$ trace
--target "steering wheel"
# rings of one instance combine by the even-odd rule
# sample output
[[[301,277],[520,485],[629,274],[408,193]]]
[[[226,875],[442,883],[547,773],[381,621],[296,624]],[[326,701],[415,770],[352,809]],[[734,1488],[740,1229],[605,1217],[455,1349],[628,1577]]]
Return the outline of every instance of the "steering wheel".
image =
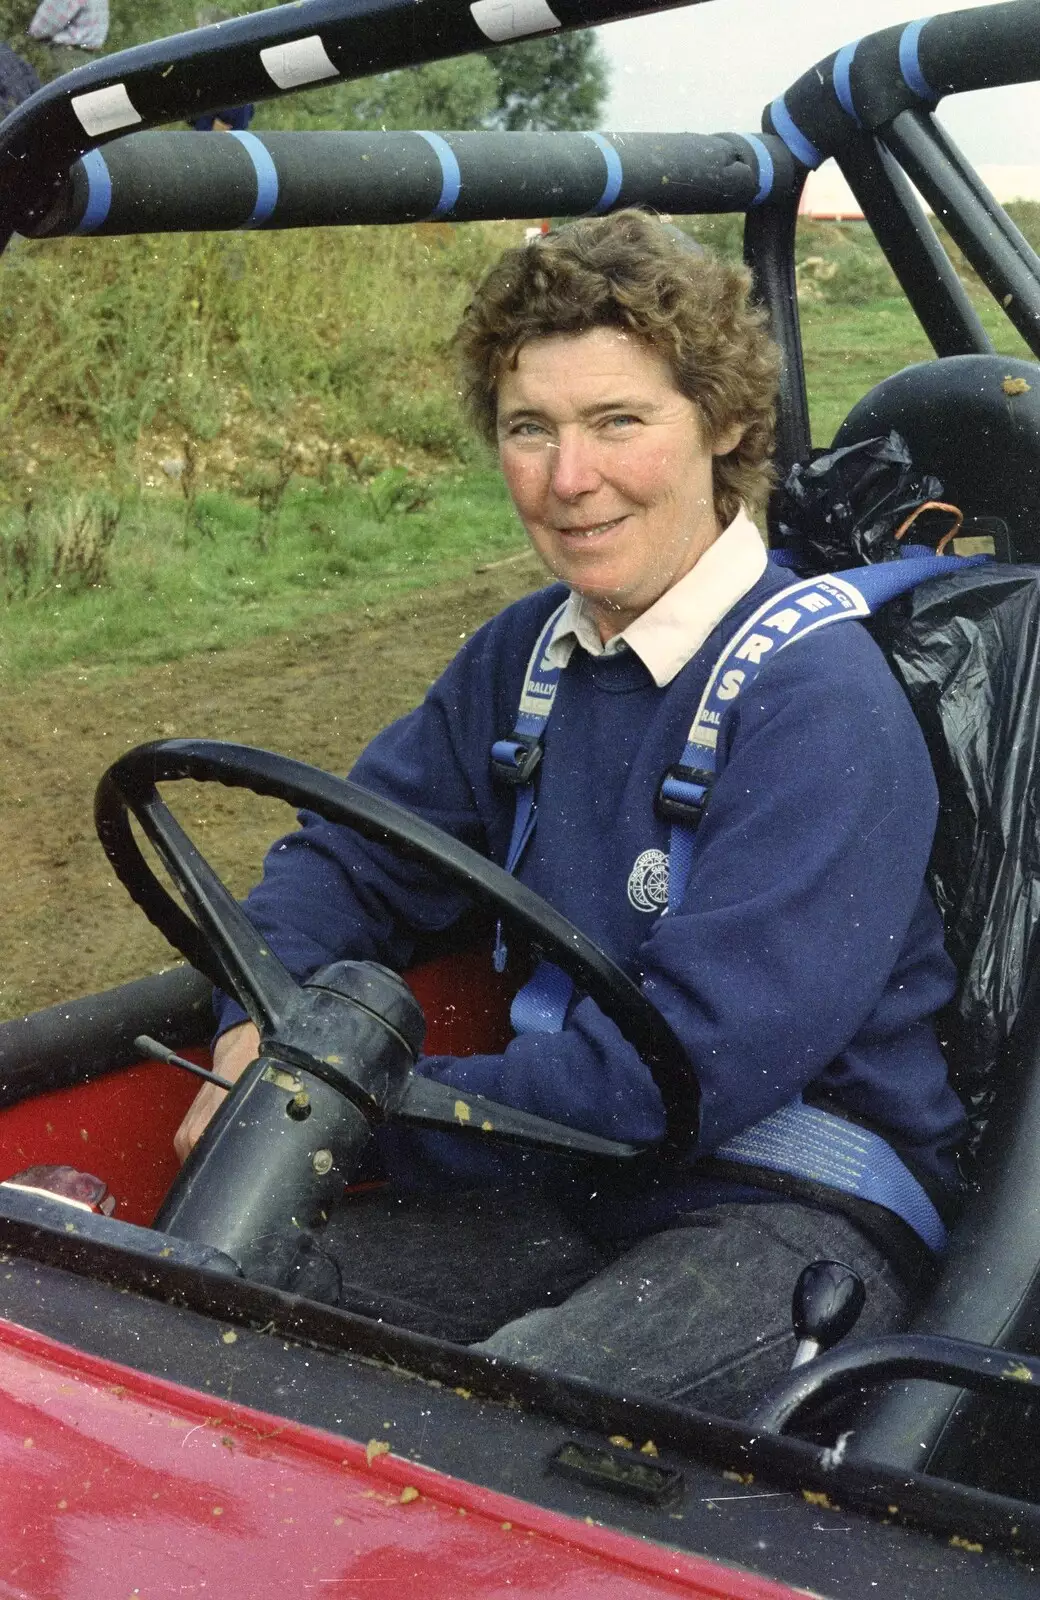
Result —
[[[367,1140],[372,1124],[389,1115],[427,1126],[491,1133],[513,1141],[580,1154],[631,1158],[641,1150],[468,1095],[411,1071],[423,1034],[405,1015],[415,1005],[400,979],[372,963],[340,963],[301,986],[292,978],[160,798],[156,784],[187,778],[241,788],[311,810],[436,869],[567,974],[618,1026],[643,1059],[659,1088],[666,1113],[666,1136],[657,1150],[685,1151],[697,1133],[699,1095],[684,1048],[669,1025],[616,963],[553,908],[492,862],[399,805],[304,763],[255,748],[207,740],[162,740],[139,746],[118,760],[103,777],[96,792],[94,822],[114,872],[149,919],[194,966],[240,1001],[260,1031],[268,1082],[303,1071],[309,1084],[351,1103],[364,1122],[356,1141]],[[401,1071],[385,1069],[386,1041],[382,1033],[348,1057],[329,1049],[324,1018],[332,991],[362,1012],[370,1035],[373,1011],[394,1038],[408,1042],[411,1059]],[[134,839],[131,814],[163,864],[192,915],[187,915],[158,880]],[[226,1119],[243,1085],[257,1078],[255,1068],[242,1079],[215,1120]],[[213,1124],[184,1170],[202,1162]],[[322,1022],[314,1022],[312,985],[319,987]],[[307,1099],[296,1080],[296,1100]],[[243,1182],[249,1157],[242,1155]],[[220,1159],[226,1177],[230,1158]]]

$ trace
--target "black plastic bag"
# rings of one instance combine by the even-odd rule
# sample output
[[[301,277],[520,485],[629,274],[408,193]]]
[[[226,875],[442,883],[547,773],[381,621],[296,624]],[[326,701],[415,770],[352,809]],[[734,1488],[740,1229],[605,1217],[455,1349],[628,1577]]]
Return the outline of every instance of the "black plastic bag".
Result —
[[[946,945],[961,977],[957,995],[938,1023],[955,1088],[966,1104],[975,1145],[986,1121],[1002,1053],[1022,1006],[1040,921],[1040,800],[1040,567],[991,564],[929,582],[881,609],[871,627],[907,693],[927,741],[940,793],[940,818],[928,877],[945,927]],[[895,433],[844,449],[825,452],[792,469],[771,516],[771,537],[806,575],[900,558],[896,532],[919,505],[942,497],[942,483],[915,468],[902,437]]]
[[[942,498],[942,485],[936,477],[916,472],[906,443],[897,432],[846,447],[817,453],[809,462],[795,464],[775,498],[770,515],[770,547],[788,552],[797,571],[807,575],[900,558],[900,547],[895,533],[921,503]]]
[[[925,584],[880,612],[873,629],[909,697],[928,744],[940,793],[940,817],[930,869],[931,886],[944,923],[947,948],[962,980],[955,1000],[939,1022],[954,1085],[967,1106],[975,1140],[984,1125],[1002,1049],[1021,1010],[1040,923],[1040,818],[1036,783],[1040,769],[1040,568],[992,564]]]

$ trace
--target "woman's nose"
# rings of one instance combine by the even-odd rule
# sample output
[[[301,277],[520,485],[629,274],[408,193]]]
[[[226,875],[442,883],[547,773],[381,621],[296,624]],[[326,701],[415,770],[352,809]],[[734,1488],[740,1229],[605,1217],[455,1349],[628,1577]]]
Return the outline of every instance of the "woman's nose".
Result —
[[[551,479],[553,492],[561,499],[573,499],[598,487],[601,475],[598,467],[595,444],[584,429],[563,429],[559,432],[552,451]]]

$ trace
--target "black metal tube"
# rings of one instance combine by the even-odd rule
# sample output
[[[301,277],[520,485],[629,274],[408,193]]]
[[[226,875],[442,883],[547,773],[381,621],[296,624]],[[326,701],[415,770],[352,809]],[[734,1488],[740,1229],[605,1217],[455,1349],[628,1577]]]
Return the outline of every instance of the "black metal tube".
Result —
[[[810,167],[837,153],[863,130],[876,132],[905,110],[934,106],[947,94],[1030,81],[1040,77],[1040,0],[1011,0],[1007,3],[948,13],[880,30],[820,60],[765,109],[762,126],[781,135],[800,160]]]
[[[991,293],[1001,302],[1009,318],[1035,354],[1040,355],[1040,275],[1026,263],[1003,229],[998,230],[965,178],[932,135],[932,119],[920,112],[902,112],[884,134],[885,141],[950,233]]]
[[[643,204],[674,213],[741,212],[795,191],[796,166],[782,142],[771,138],[691,134],[457,133],[282,132],[240,138],[187,132],[158,131],[130,135],[75,163],[52,211],[32,230],[35,235],[139,233],[249,227],[274,229],[329,225],[572,215]]]
[[[262,101],[314,85],[352,79],[490,48],[544,32],[567,31],[669,8],[652,0],[544,0],[529,8],[496,5],[495,0],[417,0],[301,0],[103,57],[52,82],[22,104],[0,126],[0,226],[18,226],[28,213],[49,209],[51,191],[78,156],[134,128],[140,130],[187,119],[228,104]]]
[[[933,142],[971,191],[980,209],[984,211],[997,230],[1016,251],[1029,269],[1036,275],[1040,272],[1040,264],[1035,251],[982,180],[944,128],[935,118],[928,116],[927,120]]]
[[[745,228],[745,258],[753,274],[757,297],[769,311],[773,335],[780,346],[782,354],[776,440],[776,465],[781,480],[795,462],[807,458],[811,448],[811,430],[798,309],[794,243],[801,186],[798,182],[784,202],[748,212]]]
[[[0,1106],[10,1105],[43,1092],[61,1090],[125,1067],[141,1059],[133,1039],[142,1032],[160,1036],[174,1046],[203,1043],[213,1031],[212,987],[196,970],[181,966],[156,976],[147,977],[106,992],[59,1004],[28,1016],[0,1023]]]
[[[792,1425],[805,1410],[859,1389],[866,1383],[874,1385],[893,1380],[915,1378],[989,1393],[1022,1394],[1040,1384],[1040,1361],[958,1339],[921,1335],[892,1335],[867,1342],[846,1344],[798,1367],[788,1380],[765,1397],[745,1419],[751,1428],[777,1433]]]
[[[992,352],[992,344],[963,285],[904,174],[884,146],[866,136],[844,147],[839,163],[865,217],[938,356]]]
[[[937,95],[1026,82],[1040,77],[1040,0],[1008,0],[1003,4],[963,10],[932,18],[921,29],[917,55],[922,77]]]

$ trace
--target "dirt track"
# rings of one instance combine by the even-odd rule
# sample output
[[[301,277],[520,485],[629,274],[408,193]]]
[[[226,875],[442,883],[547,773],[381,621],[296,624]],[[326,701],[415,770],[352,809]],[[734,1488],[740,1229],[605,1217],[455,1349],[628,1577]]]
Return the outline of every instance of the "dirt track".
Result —
[[[112,878],[92,827],[93,791],[102,772],[116,757],[138,742],[164,736],[206,736],[260,745],[342,772],[372,733],[414,704],[468,632],[539,579],[535,562],[526,560],[487,571],[466,583],[422,593],[371,619],[325,619],[310,631],[138,671],[131,680],[79,666],[48,675],[25,690],[7,690],[0,739],[5,778],[0,788],[0,881],[4,901],[0,930],[0,1015],[7,1017],[168,966],[173,955]],[[256,878],[265,845],[293,820],[286,807],[216,787],[181,784],[168,793],[182,821],[238,893]]]

